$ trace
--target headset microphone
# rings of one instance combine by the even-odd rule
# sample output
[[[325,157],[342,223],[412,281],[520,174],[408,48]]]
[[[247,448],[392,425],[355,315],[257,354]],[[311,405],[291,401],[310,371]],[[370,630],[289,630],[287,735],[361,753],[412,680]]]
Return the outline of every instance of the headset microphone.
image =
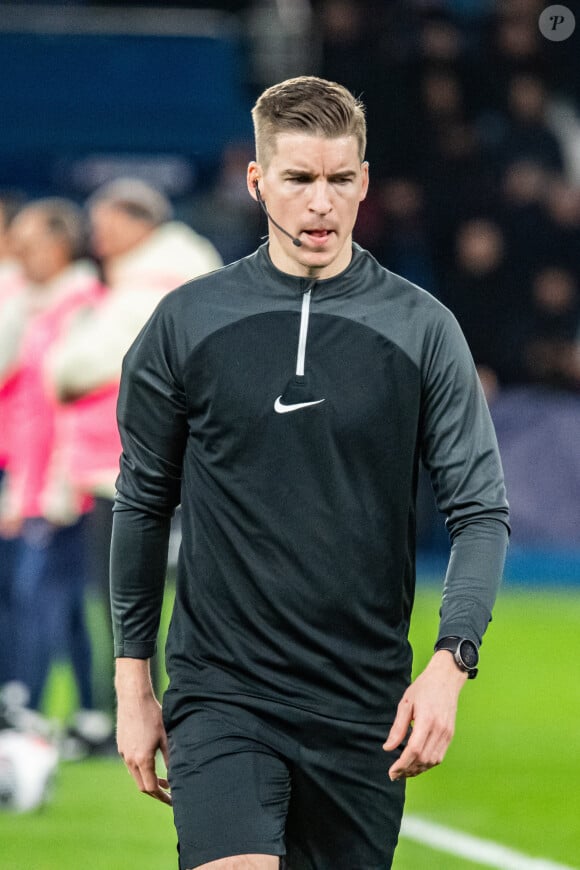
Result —
[[[265,203],[260,193],[258,180],[254,180],[254,185],[258,202],[267,217],[275,227],[276,227],[284,234],[291,239],[293,244],[297,247],[301,247],[302,243],[300,239],[293,236],[271,217],[268,211]]]

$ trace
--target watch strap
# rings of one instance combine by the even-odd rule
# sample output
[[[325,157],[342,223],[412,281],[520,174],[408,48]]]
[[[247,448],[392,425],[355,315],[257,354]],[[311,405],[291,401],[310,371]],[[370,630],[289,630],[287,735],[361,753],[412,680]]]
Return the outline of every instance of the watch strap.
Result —
[[[458,636],[446,636],[437,641],[434,651],[447,650],[452,653],[455,662],[458,668],[463,672],[467,674],[468,679],[473,679],[477,676],[478,670],[477,666],[478,660],[478,654],[477,647],[472,640]],[[461,645],[465,642],[470,645],[475,652],[475,662],[472,666],[466,663],[462,657],[461,652]]]

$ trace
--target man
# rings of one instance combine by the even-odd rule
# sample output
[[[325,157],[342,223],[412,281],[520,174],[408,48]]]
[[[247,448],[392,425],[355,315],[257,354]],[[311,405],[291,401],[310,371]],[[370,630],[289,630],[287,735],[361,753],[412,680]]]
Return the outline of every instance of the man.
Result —
[[[63,431],[69,423],[54,403],[47,387],[44,368],[49,351],[72,318],[100,297],[102,290],[91,265],[84,259],[85,229],[82,211],[73,203],[63,198],[48,198],[29,203],[15,216],[10,229],[13,253],[22,271],[23,287],[6,302],[0,318],[0,384],[12,387],[7,421],[7,461],[0,508],[0,532],[19,538],[14,557],[12,584],[13,674],[28,687],[31,707],[39,709],[52,661],[65,650],[71,660],[78,687],[81,708],[92,708],[92,669],[90,640],[84,617],[84,597],[86,584],[84,515],[90,507],[89,499],[71,499],[71,479],[56,473]]]
[[[74,426],[69,427],[66,448],[62,453],[69,475],[79,495],[90,494],[94,501],[90,518],[91,560],[90,568],[94,586],[109,610],[109,560],[113,497],[121,449],[115,413],[123,356],[163,296],[180,284],[224,264],[211,243],[185,224],[171,219],[171,205],[164,194],[140,179],[119,178],[98,188],[88,200],[91,250],[100,263],[109,290],[96,304],[73,322],[52,349],[46,372],[62,409],[75,407]],[[112,673],[97,675],[96,687],[101,705],[107,709],[113,709]]]
[[[141,179],[126,177],[113,180],[96,189],[86,203],[90,218],[92,251],[101,264],[106,284],[114,290],[139,291],[143,297],[148,290],[151,297],[155,292],[162,294],[182,283],[223,265],[221,256],[211,242],[181,221],[173,219],[171,203],[163,193]],[[142,311],[143,303],[137,309]]]
[[[4,534],[0,522],[0,637],[4,638],[4,642],[0,646],[0,687],[14,677],[14,664],[12,652],[13,642],[12,597],[12,568],[17,548],[14,536]],[[11,305],[14,298],[21,290],[23,281],[20,268],[11,251],[10,226],[19,209],[23,204],[23,198],[14,193],[0,191],[0,323],[4,320],[6,307]],[[8,422],[11,416],[14,396],[15,378],[0,378],[0,492],[8,458],[9,439]],[[9,355],[10,349],[0,347],[0,372],[3,368],[5,355]]]
[[[0,192],[0,319],[4,320],[6,308],[12,306],[15,297],[22,289],[24,280],[20,266],[13,254],[10,227],[24,201],[15,194]],[[6,454],[7,446],[7,420],[10,414],[11,386],[3,383],[0,389],[0,482],[2,477],[7,458]],[[10,354],[11,350],[3,346],[0,350],[0,370],[4,365],[4,360]],[[0,552],[4,556],[3,540],[0,534]],[[4,565],[4,559],[0,559],[0,564]]]
[[[118,411],[123,447],[112,546],[112,596],[116,637],[119,750],[141,790],[173,806],[182,868],[275,870],[281,859],[289,870],[367,870],[390,867],[401,821],[405,780],[441,762],[451,738],[460,688],[476,672],[477,650],[488,621],[502,570],[507,538],[507,506],[494,434],[472,360],[450,312],[422,290],[388,271],[352,242],[352,228],[368,187],[363,108],[343,86],[305,76],[266,89],[253,109],[257,152],[246,173],[249,192],[267,204],[270,240],[251,256],[184,287],[166,297],[126,357]],[[420,454],[429,468],[440,509],[446,513],[452,544],[439,632],[442,647],[411,686],[411,652],[407,639],[414,589],[415,491]],[[175,606],[166,650],[170,682],[162,712],[149,683],[147,660],[154,650],[163,590],[169,517],[181,499],[183,532]],[[169,764],[169,783],[156,775],[154,757],[160,748]]]

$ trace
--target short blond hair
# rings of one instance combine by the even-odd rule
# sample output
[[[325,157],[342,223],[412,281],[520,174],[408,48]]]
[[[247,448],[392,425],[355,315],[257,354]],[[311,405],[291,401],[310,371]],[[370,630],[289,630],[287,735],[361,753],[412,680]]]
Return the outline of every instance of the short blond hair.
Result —
[[[366,122],[364,105],[343,86],[337,83],[313,76],[302,76],[286,80],[265,90],[258,99],[252,111],[257,161],[266,167],[275,151],[277,134],[283,132],[299,132],[331,138],[353,135],[357,141],[360,160],[363,161],[366,148]]]

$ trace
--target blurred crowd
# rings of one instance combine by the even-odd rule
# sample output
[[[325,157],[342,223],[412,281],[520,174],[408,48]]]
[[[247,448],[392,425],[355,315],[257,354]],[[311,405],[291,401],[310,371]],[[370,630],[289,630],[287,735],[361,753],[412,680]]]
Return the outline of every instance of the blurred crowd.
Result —
[[[432,292],[455,313],[467,337],[490,403],[504,390],[523,384],[574,395],[580,392],[580,58],[576,41],[550,42],[538,30],[538,17],[545,4],[530,0],[459,0],[455,2],[342,0],[299,2],[302,18],[318,36],[310,67],[294,66],[288,53],[279,76],[312,72],[341,82],[362,98],[368,108],[371,185],[354,237],[386,266]],[[28,686],[31,707],[40,708],[52,660],[66,655],[73,666],[81,708],[95,706],[90,639],[85,618],[85,591],[91,584],[108,608],[108,558],[112,502],[120,448],[114,417],[123,354],[161,297],[180,283],[254,250],[265,224],[245,188],[245,169],[253,155],[245,143],[234,143],[225,150],[214,182],[177,205],[144,178],[116,178],[95,190],[82,204],[60,194],[33,201],[9,192],[0,193],[0,622],[0,684],[16,678]],[[221,7],[241,16],[261,8],[268,13],[273,37],[288,3],[213,3],[176,5]],[[256,88],[272,83],[255,77]]]
[[[545,4],[529,0],[507,0],[501,3],[389,3],[383,5],[382,26],[377,26],[378,4],[330,0],[322,5],[326,36],[323,54],[323,74],[338,77],[365,96],[369,111],[370,164],[375,180],[362,212],[357,238],[391,268],[430,290],[455,312],[468,339],[490,398],[504,385],[539,383],[570,390],[580,389],[580,363],[577,340],[580,317],[580,54],[576,35],[565,43],[550,42],[539,31],[538,18]]]
[[[108,560],[114,492],[121,447],[116,427],[115,410],[123,355],[163,295],[188,279],[221,266],[222,257],[210,242],[181,221],[172,219],[172,205],[165,195],[140,179],[119,178],[95,190],[84,208],[64,197],[50,197],[23,203],[8,195],[0,196],[0,448],[2,484],[0,507],[0,684],[16,680],[27,686],[30,707],[39,709],[52,663],[59,658],[69,659],[76,679],[80,709],[91,709],[95,703],[90,637],[85,616],[85,592],[91,584],[108,612]],[[99,703],[112,707],[112,683],[108,697]]]

